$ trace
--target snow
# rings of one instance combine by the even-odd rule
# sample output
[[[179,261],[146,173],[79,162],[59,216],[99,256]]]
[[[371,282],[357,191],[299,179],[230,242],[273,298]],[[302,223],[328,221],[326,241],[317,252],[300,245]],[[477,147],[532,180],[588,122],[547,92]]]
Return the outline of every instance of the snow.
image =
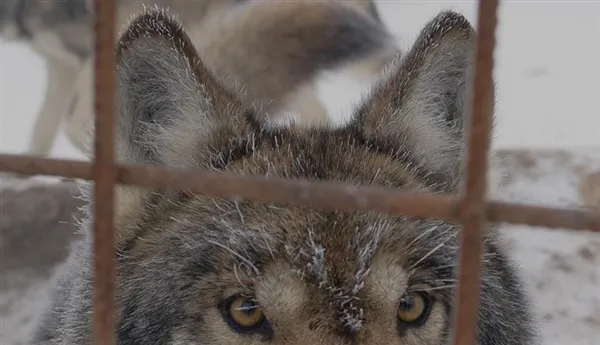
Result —
[[[583,204],[580,193],[581,175],[600,171],[600,16],[600,1],[502,1],[500,8],[495,72],[497,83],[497,125],[494,150],[511,150],[503,164],[509,173],[501,199],[529,203],[540,203],[553,206],[579,206]],[[541,229],[523,226],[506,226],[505,231],[535,302],[544,337],[542,344],[600,345],[600,234]],[[46,87],[44,64],[27,46],[0,41],[0,152],[5,153],[21,153],[25,148]],[[399,46],[407,50],[424,24],[441,9],[459,10],[476,25],[476,1],[412,1],[390,0],[377,3],[383,19],[398,39]],[[53,157],[84,159],[74,148],[61,133],[52,151]],[[534,148],[533,152],[520,150],[524,148]]]
[[[554,345],[567,344],[600,345],[600,234],[567,231],[563,229],[551,230],[518,225],[505,227],[504,232],[512,248],[516,260],[521,267],[523,276],[534,300],[544,339],[542,344]],[[517,155],[513,150],[502,163],[502,167],[508,174],[504,187],[496,198],[500,200],[557,207],[578,207],[584,204],[578,191],[583,177],[591,173],[600,171],[600,149],[572,149],[563,151],[553,150],[520,151]]]

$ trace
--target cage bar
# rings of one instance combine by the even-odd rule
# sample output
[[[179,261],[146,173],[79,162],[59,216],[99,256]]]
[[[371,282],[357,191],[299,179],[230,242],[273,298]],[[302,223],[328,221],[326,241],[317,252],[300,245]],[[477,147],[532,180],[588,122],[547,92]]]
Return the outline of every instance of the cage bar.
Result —
[[[463,222],[463,228],[460,234],[460,260],[458,286],[458,291],[455,299],[457,303],[454,311],[452,336],[454,345],[475,345],[477,336],[477,326],[480,297],[480,277],[482,261],[483,243],[482,233],[486,222],[485,204],[490,144],[493,121],[493,57],[495,42],[495,32],[497,24],[497,14],[498,0],[480,0],[478,6],[478,17],[474,80],[471,92],[472,98],[471,112],[469,119],[466,165],[466,193],[460,204],[460,215]]]
[[[373,211],[392,214],[437,219],[456,222],[460,221],[459,208],[459,198],[454,195],[436,194],[410,193],[370,186],[359,186],[332,182],[279,179],[260,176],[242,176],[221,172],[214,172],[201,169],[171,169],[156,165],[141,165],[119,164],[117,168],[117,182],[121,184],[161,190],[172,189],[181,190],[213,197],[228,198],[232,197],[278,203],[286,203],[308,205],[335,210],[358,211]],[[491,222],[497,222],[545,227],[553,229],[571,229],[600,232],[600,213],[589,210],[547,207],[491,201],[486,203],[486,218]],[[88,180],[92,179],[92,165],[87,162],[3,154],[0,157],[0,166],[1,170],[27,175],[38,174]]]
[[[93,337],[95,345],[112,345],[116,344],[115,325],[115,283],[116,279],[115,260],[116,256],[114,222],[114,206],[116,178],[117,172],[115,158],[115,100],[116,96],[115,61],[114,51],[116,36],[116,0],[96,0],[94,4],[95,8],[95,118],[94,155],[92,175],[94,182],[94,202],[93,206],[94,214],[94,273],[93,312]]]

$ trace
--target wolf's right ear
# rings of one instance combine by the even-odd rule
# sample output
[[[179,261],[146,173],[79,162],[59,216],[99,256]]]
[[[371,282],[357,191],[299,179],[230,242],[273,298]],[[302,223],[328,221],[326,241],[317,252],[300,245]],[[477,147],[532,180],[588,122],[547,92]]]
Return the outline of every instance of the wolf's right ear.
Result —
[[[389,154],[426,175],[437,188],[441,188],[445,191],[454,191],[460,182],[464,165],[465,137],[469,113],[469,92],[471,88],[475,52],[476,32],[467,19],[458,13],[447,11],[438,14],[424,27],[412,48],[407,54],[390,68],[389,74],[373,91],[370,97],[358,112],[357,123],[365,138],[373,142]]]
[[[236,134],[232,124],[238,124],[245,111],[240,101],[222,86],[202,62],[190,40],[178,22],[164,10],[151,9],[134,18],[118,42],[116,54],[117,66],[117,102],[118,108],[117,147],[120,160],[135,163],[156,163],[182,167],[192,164],[203,165],[206,151],[219,135]]]

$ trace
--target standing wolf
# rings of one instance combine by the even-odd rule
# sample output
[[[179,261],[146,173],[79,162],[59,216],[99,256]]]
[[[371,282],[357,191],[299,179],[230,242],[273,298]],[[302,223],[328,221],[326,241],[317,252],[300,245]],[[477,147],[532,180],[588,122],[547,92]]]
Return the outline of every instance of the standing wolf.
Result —
[[[380,25],[379,15],[372,0],[350,0],[314,3],[310,0],[290,1],[213,0],[197,1],[163,0],[150,0],[144,5],[169,7],[172,13],[177,14],[194,42],[205,57],[205,61],[217,74],[227,76],[229,86],[241,93],[242,99],[279,118],[286,117],[290,114],[301,114],[307,123],[327,121],[325,108],[317,96],[314,83],[319,74],[325,71],[345,67],[350,73],[369,80],[397,53],[385,37],[377,42],[373,39],[358,37],[354,33],[367,22],[372,26]],[[44,156],[48,154],[60,126],[64,122],[67,136],[78,149],[87,153],[93,110],[93,9],[91,0],[48,1],[28,0],[0,0],[0,32],[4,39],[26,42],[47,61],[48,81],[44,103],[38,115],[28,149],[28,153]],[[122,26],[145,6],[139,1],[118,0],[117,26]],[[356,13],[353,19],[339,11],[340,5]],[[338,40],[347,41],[341,44],[333,43]],[[305,55],[316,57],[309,61]],[[316,38],[314,32],[322,33]]]
[[[213,198],[182,191],[149,190],[133,187],[118,187],[117,224],[117,344],[204,345],[280,344],[343,345],[448,345],[456,285],[460,227],[451,223],[366,212],[327,211],[308,206]],[[464,181],[463,167],[466,102],[476,33],[465,18],[453,12],[443,12],[426,25],[412,48],[402,59],[397,59],[345,127],[312,126],[308,128],[295,124],[272,127],[264,111],[250,107],[216,78],[179,24],[163,11],[151,11],[137,17],[119,41],[117,52],[118,104],[118,151],[120,161],[200,168],[244,175],[260,175],[373,185],[412,191],[459,193]],[[528,300],[495,226],[485,231],[480,314],[477,328],[479,345],[536,345]],[[53,305],[35,340],[37,344],[86,345],[91,343],[92,289],[93,277],[91,215],[82,224],[87,237],[72,254],[58,283]]]

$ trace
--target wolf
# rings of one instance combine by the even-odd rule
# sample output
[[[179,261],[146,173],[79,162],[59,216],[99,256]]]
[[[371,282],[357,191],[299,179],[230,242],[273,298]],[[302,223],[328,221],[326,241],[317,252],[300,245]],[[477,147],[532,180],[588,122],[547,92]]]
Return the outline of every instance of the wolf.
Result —
[[[134,14],[146,7],[156,6],[167,7],[179,17],[193,41],[204,54],[206,62],[218,74],[228,76],[228,84],[242,94],[242,99],[272,114],[276,121],[295,117],[305,119],[304,123],[328,121],[327,110],[317,95],[315,84],[317,77],[326,71],[342,69],[341,73],[349,72],[368,83],[397,52],[391,40],[381,39],[379,43],[369,38],[364,39],[371,47],[353,39],[359,38],[354,32],[364,25],[379,26],[383,25],[373,0],[316,2],[310,0],[269,2],[245,0],[217,0],[197,1],[153,0],[143,4],[137,1],[117,0],[118,8],[116,22],[119,27],[125,26]],[[44,102],[37,117],[27,150],[32,155],[47,156],[62,123],[69,140],[80,151],[89,155],[93,108],[94,53],[93,28],[94,13],[92,0],[45,1],[29,0],[1,0],[0,5],[0,33],[4,40],[24,42],[47,61],[48,81]],[[348,16],[346,12],[352,10],[358,13],[354,17]],[[338,40],[347,40],[346,44],[331,44]],[[315,56],[312,60],[305,59],[304,55]],[[264,20],[273,16],[280,21]],[[323,33],[320,37],[314,37],[313,32]],[[377,30],[360,31],[368,34]],[[345,12],[337,9],[347,7]]]
[[[451,333],[458,270],[460,226],[452,223],[371,212],[352,212],[281,203],[210,197],[186,191],[165,191],[122,186],[118,187],[115,225],[117,233],[116,335],[118,345],[151,344],[177,345],[198,344],[373,345],[377,344],[446,345]],[[263,109],[249,106],[211,71],[182,27],[165,11],[151,10],[137,17],[118,41],[117,54],[118,105],[117,144],[120,162],[168,165],[236,174],[369,185],[411,192],[460,193],[464,183],[465,125],[468,121],[468,94],[471,87],[476,32],[464,16],[444,10],[427,23],[411,49],[390,64],[344,125],[282,123],[274,127]],[[508,254],[498,227],[489,225],[484,233],[481,297],[477,328],[477,345],[528,345],[538,343],[529,300],[519,273]],[[85,345],[91,343],[93,262],[91,222],[94,217],[90,207],[81,227],[87,237],[78,244],[58,277],[53,302],[33,341],[37,344]]]

